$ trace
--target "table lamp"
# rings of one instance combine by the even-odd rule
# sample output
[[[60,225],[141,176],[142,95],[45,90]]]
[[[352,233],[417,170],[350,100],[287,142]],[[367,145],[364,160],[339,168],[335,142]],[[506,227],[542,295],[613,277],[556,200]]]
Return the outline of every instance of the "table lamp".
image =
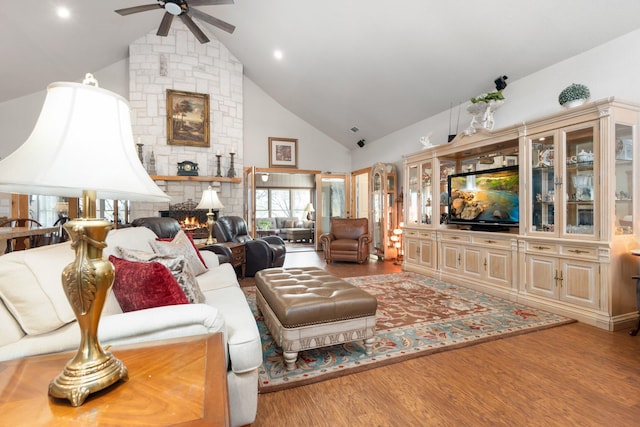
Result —
[[[219,209],[224,208],[217,195],[217,192],[210,186],[208,186],[208,189],[203,192],[201,200],[195,209],[209,209],[207,216],[207,221],[208,229],[209,233],[206,242],[207,245],[216,244],[216,239],[212,235],[215,222],[214,219],[214,214],[211,209]]]
[[[70,220],[64,226],[72,240],[71,246],[75,253],[75,260],[62,271],[62,286],[77,319],[81,334],[78,351],[61,372],[49,385],[49,396],[68,399],[74,407],[81,405],[89,394],[103,389],[120,380],[128,380],[128,372],[123,363],[101,347],[97,335],[99,320],[115,275],[113,265],[102,257],[105,241],[112,224],[106,220],[96,218],[96,199],[167,202],[171,199],[151,180],[138,159],[132,134],[128,102],[119,95],[98,87],[94,77],[88,74],[83,84],[64,82],[53,83],[48,86],[45,102],[31,135],[17,150],[0,162],[0,192],[24,194],[51,195],[62,197],[82,197],[82,218]]]
[[[308,203],[305,208],[304,211],[306,214],[307,221],[308,220],[312,220],[312,212],[315,212],[315,210],[312,204],[313,203]]]

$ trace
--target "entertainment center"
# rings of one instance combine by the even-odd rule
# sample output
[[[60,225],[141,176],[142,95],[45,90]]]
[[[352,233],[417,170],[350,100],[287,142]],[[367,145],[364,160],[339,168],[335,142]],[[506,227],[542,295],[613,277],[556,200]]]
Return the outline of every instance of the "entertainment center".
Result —
[[[470,136],[461,134],[448,144],[438,145],[404,157],[405,203],[405,248],[404,269],[416,272],[563,315],[608,330],[634,327],[638,316],[633,275],[637,274],[637,263],[630,251],[638,247],[640,226],[637,220],[640,213],[638,127],[640,105],[608,97],[545,117],[495,131],[480,131]]]

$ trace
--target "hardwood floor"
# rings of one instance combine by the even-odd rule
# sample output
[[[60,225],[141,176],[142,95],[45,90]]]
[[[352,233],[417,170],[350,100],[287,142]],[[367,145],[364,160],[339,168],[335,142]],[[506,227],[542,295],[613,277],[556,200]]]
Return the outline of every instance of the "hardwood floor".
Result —
[[[563,326],[418,358],[318,383],[259,396],[257,419],[253,427],[279,426],[604,426],[637,426],[640,418],[640,337],[631,337],[626,330],[612,333],[580,323]],[[286,267],[313,265],[324,267],[338,277],[348,277],[401,271],[391,262],[371,262],[362,266],[350,263],[325,264],[320,252],[287,253]]]

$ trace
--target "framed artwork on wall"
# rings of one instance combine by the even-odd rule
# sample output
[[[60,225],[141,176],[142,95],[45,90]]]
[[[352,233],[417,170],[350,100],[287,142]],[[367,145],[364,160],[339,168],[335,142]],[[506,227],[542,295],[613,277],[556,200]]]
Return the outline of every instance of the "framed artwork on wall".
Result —
[[[297,139],[283,138],[269,137],[269,167],[274,168],[280,167],[287,168],[297,168]]]
[[[210,147],[210,126],[209,95],[190,92],[176,91],[168,89],[166,105],[167,107],[167,143],[170,145],[175,145],[201,147]]]

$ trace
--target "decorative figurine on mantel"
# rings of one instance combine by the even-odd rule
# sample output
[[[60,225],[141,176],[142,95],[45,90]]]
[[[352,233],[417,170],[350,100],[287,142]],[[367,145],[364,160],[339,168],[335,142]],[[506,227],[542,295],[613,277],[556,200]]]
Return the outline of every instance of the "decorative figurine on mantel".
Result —
[[[151,176],[157,175],[155,162],[155,158],[154,151],[152,150],[149,158],[148,167],[148,171],[149,175],[153,175]]]

